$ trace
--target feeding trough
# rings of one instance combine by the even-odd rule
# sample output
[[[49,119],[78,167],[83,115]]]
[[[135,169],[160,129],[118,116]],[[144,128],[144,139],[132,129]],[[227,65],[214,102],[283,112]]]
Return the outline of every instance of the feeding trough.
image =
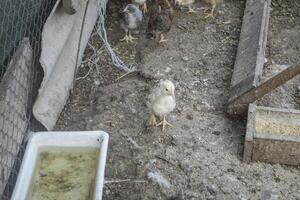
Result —
[[[104,180],[104,173],[108,142],[108,134],[101,131],[87,131],[83,132],[44,132],[34,133],[29,139],[14,191],[11,200],[20,200],[27,199],[31,200],[38,199],[87,199],[102,200],[102,191]]]
[[[247,128],[244,151],[244,161],[248,162],[253,161],[261,161],[265,162],[286,164],[293,165],[300,165],[300,111],[291,109],[284,109],[264,107],[251,104],[249,108],[248,117]]]

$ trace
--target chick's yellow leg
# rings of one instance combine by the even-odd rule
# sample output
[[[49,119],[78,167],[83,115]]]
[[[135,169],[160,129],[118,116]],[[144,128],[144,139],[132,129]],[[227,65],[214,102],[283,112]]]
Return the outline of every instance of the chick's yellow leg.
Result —
[[[137,38],[132,36],[130,30],[129,32],[129,36],[128,37],[130,42],[134,42],[132,41],[139,38]]]
[[[211,9],[210,13],[206,13],[205,19],[206,18],[212,17],[213,19],[214,15],[214,12],[216,5],[213,5]]]
[[[143,12],[146,13],[148,12],[147,4],[145,2],[143,5]]]
[[[128,44],[129,39],[128,34],[128,32],[125,32],[125,36],[121,39],[119,40],[122,41],[126,41]]]
[[[162,126],[162,130],[164,131],[166,126],[168,126],[175,127],[173,125],[166,121],[165,116],[163,116],[163,120],[155,126]]]
[[[148,123],[148,125],[153,126],[155,126],[157,123],[155,115],[152,113],[151,112],[150,117]]]
[[[167,42],[168,40],[169,39],[165,39],[163,34],[160,34],[160,38],[159,43]]]
[[[188,8],[188,13],[196,13],[196,12],[190,5]]]

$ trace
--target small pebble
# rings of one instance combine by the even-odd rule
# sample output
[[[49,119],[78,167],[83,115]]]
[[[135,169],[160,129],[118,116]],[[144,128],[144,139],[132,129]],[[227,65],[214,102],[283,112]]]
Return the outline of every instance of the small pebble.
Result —
[[[214,185],[210,185],[212,186],[207,186],[207,191],[212,195],[216,195],[217,193],[217,187]]]
[[[229,169],[228,167],[227,172],[233,172],[234,174],[235,170],[231,168],[230,167]]]
[[[191,114],[187,114],[186,117],[188,120],[193,120],[193,115]]]
[[[190,129],[191,128],[187,125],[185,123],[182,127],[182,129],[186,131]]]
[[[44,177],[48,175],[43,171],[41,171],[39,172],[41,177]]]
[[[99,80],[95,80],[94,83],[97,87],[98,86],[100,85],[100,81]]]
[[[183,56],[182,58],[184,61],[188,61],[189,60],[187,56]]]
[[[212,134],[215,135],[220,135],[222,133],[219,131],[213,131]]]

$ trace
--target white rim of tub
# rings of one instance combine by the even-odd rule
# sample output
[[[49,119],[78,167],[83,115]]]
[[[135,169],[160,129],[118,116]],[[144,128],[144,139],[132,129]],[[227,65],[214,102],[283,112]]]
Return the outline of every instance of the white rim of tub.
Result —
[[[100,152],[98,162],[93,199],[96,200],[102,200],[102,195],[104,183],[104,178],[106,159],[107,154],[108,142],[109,137],[107,133],[102,131],[79,131],[61,132],[57,132],[39,132],[31,134],[28,142],[15,186],[12,196],[11,200],[21,200],[25,199],[29,191],[30,186],[34,173],[35,165],[38,157],[38,153],[39,148],[44,147],[99,147]]]

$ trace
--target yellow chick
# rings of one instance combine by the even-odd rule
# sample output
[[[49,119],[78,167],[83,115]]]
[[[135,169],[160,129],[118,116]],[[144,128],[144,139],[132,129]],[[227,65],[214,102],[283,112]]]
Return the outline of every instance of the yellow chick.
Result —
[[[206,18],[210,17],[214,17],[214,11],[217,5],[218,4],[223,2],[223,0],[203,0],[208,4],[209,4],[210,7],[211,5],[210,12],[211,13],[207,13],[205,17]]]
[[[154,90],[149,96],[149,101],[147,104],[148,108],[150,112],[150,116],[148,124],[152,126],[162,126],[162,130],[164,131],[166,126],[168,125],[172,127],[173,127],[173,125],[166,121],[166,115],[173,111],[174,110],[176,106],[175,93],[175,87],[173,83],[169,80],[164,80],[166,81],[161,81],[158,87],[154,89]],[[157,115],[161,120],[161,123],[157,123],[156,118]]]

